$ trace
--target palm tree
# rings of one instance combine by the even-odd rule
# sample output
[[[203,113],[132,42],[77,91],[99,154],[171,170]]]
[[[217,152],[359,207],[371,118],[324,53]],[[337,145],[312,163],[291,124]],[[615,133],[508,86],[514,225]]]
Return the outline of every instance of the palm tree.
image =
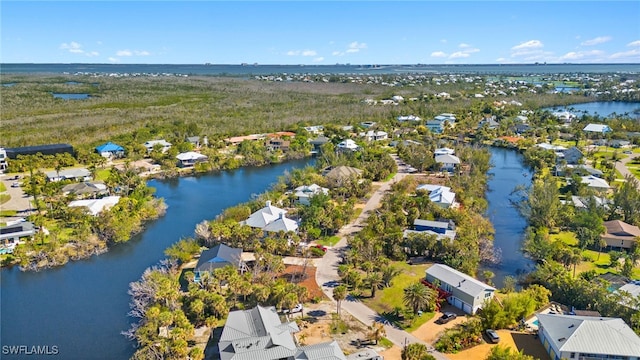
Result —
[[[402,350],[401,357],[402,360],[421,360],[429,358],[428,350],[426,345],[418,343],[413,343],[408,345]]]
[[[344,285],[339,285],[334,289],[333,294],[333,298],[337,303],[337,311],[339,318],[341,315],[341,304],[342,300],[346,299],[347,293],[347,287]]]
[[[372,272],[367,276],[366,281],[370,287],[371,289],[371,297],[375,299],[375,296],[376,290],[383,286],[383,279],[382,275],[378,272]]]
[[[374,340],[376,345],[377,345],[379,340],[386,336],[386,331],[383,324],[378,322],[374,322],[371,327],[370,326],[371,331],[368,338]]]
[[[413,310],[414,314],[419,312],[417,311],[432,309],[435,307],[435,303],[437,298],[437,293],[432,289],[426,286],[421,283],[415,283],[404,289],[404,293],[403,300],[405,304]]]

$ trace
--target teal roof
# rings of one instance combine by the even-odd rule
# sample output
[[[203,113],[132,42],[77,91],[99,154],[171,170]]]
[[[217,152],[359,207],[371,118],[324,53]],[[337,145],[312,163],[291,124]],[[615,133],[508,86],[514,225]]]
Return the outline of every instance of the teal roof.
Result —
[[[97,152],[113,152],[124,151],[124,149],[122,146],[115,144],[111,142],[108,142],[104,144],[96,147]]]

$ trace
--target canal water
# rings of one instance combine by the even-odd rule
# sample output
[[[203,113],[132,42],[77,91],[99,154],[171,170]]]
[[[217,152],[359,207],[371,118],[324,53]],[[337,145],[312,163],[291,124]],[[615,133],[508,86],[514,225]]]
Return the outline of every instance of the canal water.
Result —
[[[535,266],[534,262],[525,256],[521,250],[524,237],[524,231],[527,226],[527,221],[511,203],[511,192],[519,185],[527,186],[531,183],[532,173],[530,169],[524,165],[522,155],[515,150],[495,147],[490,147],[491,159],[493,167],[489,172],[488,189],[486,195],[488,202],[487,214],[495,229],[494,242],[494,247],[500,249],[502,255],[500,264],[490,265],[482,265],[480,270],[491,270],[495,275],[493,281],[496,286],[501,287],[505,276],[517,276],[521,274],[531,272]]]
[[[614,113],[620,116],[626,116],[632,119],[640,119],[640,112],[635,112],[640,110],[640,103],[636,102],[627,102],[602,101],[598,102],[591,102],[555,107],[545,108],[542,110],[548,110],[553,112],[558,111],[568,111],[574,113],[579,119],[584,113],[592,116],[597,115],[601,117],[609,117]]]
[[[151,180],[149,184],[157,189],[156,195],[163,198],[169,207],[165,216],[149,224],[144,232],[126,243],[114,247],[108,253],[82,261],[72,262],[62,267],[36,272],[21,272],[18,268],[4,269],[0,272],[0,298],[1,302],[0,343],[1,359],[37,358],[82,359],[128,359],[135,350],[132,342],[128,341],[119,333],[129,328],[132,319],[127,316],[130,298],[127,292],[129,283],[138,280],[147,267],[157,264],[164,256],[164,250],[179,239],[193,235],[195,225],[205,219],[212,219],[228,207],[250,200],[252,195],[262,193],[287,170],[309,164],[309,159],[264,167],[250,168],[161,181]],[[49,354],[56,348],[57,355],[9,355],[9,346],[28,346],[30,352],[32,346],[49,346]]]

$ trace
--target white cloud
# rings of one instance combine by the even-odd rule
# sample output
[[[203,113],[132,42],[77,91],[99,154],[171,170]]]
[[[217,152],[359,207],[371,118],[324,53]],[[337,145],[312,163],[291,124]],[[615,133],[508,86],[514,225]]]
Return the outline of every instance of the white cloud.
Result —
[[[314,50],[291,50],[287,52],[286,55],[291,56],[303,56],[308,57],[313,56],[317,56],[317,52]]]
[[[92,57],[99,56],[99,52],[95,51],[90,51],[92,52],[87,52],[86,55],[90,57]]]
[[[332,54],[334,56],[342,56],[343,54],[342,52],[338,51],[333,51]]]
[[[316,56],[317,54],[318,53],[314,50],[305,50],[302,52],[302,56]]]
[[[347,50],[345,51],[348,53],[356,53],[360,51],[361,49],[365,49],[367,48],[367,44],[365,43],[360,43],[356,41],[350,43]]]
[[[120,61],[120,59],[114,57],[110,57],[107,59],[111,62],[116,63]]]
[[[430,56],[433,57],[440,58],[447,57],[447,54],[441,51],[435,51],[437,52],[432,52]]]
[[[81,53],[85,52],[82,49],[82,45],[74,41],[73,41],[69,43],[63,43],[60,45],[60,49],[67,50],[72,53]]]
[[[126,57],[133,56],[133,53],[129,50],[118,50],[116,53],[117,56],[122,57]]]
[[[495,60],[497,62],[505,62],[508,60],[505,58],[501,57]]]
[[[324,61],[324,57],[316,57],[318,58],[314,58],[313,61],[314,62],[320,62]]]
[[[135,50],[134,53],[136,56],[148,56],[151,54],[147,51],[145,51],[143,50],[141,51]]]
[[[470,54],[462,51],[452,53],[449,57],[450,59],[461,58],[466,58],[470,56]]]
[[[612,39],[610,36],[600,36],[595,38],[584,41],[580,44],[583,46],[591,46],[608,42],[609,41]]]
[[[626,46],[633,47],[640,46],[640,40],[636,40],[636,41],[631,42],[626,45]]]
[[[447,43],[447,39],[441,39],[440,42],[443,43]]]
[[[148,56],[151,54],[147,51],[143,50],[132,50],[126,49],[124,50],[119,50],[116,52],[116,56],[122,57],[139,56]]]
[[[618,52],[613,54],[608,58],[615,59],[625,59],[637,61],[640,61],[640,49],[633,49],[628,51],[622,52]]]
[[[457,46],[460,48],[467,48],[471,46],[465,43],[461,43]]]
[[[592,51],[587,51],[569,52],[559,58],[559,60],[563,61],[567,61],[586,60],[594,61],[603,56],[604,52],[600,50],[590,50]]]
[[[541,48],[544,46],[542,42],[538,40],[530,40],[525,42],[524,42],[511,48],[513,50],[530,49]]]

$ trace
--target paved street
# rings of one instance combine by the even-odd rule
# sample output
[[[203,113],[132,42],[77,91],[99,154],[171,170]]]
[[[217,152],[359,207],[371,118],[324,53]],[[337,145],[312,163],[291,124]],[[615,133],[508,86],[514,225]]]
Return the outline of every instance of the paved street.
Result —
[[[628,175],[633,176],[633,175],[626,166],[627,163],[634,159],[638,157],[640,157],[640,153],[632,153],[625,158],[615,163],[616,170],[621,173],[624,178]],[[639,181],[638,186],[640,189],[640,183]]]
[[[362,212],[356,220],[344,226],[339,232],[340,240],[333,248],[329,249],[323,258],[317,263],[316,280],[318,284],[329,298],[333,300],[333,289],[340,279],[337,269],[341,260],[342,254],[347,248],[347,237],[359,231],[372,211],[379,207],[381,199],[390,188],[393,183],[402,180],[407,175],[405,168],[399,166],[399,171],[390,181],[377,183],[372,184],[375,187],[379,186],[367,202]],[[422,343],[430,347],[431,345],[392,325],[374,311],[361,302],[354,298],[348,297],[342,304],[341,308],[366,325],[370,325],[372,322],[376,321],[384,323],[388,339],[398,346],[403,347],[407,344],[416,343]],[[440,360],[445,360],[448,358],[441,353],[432,352],[433,356]]]

